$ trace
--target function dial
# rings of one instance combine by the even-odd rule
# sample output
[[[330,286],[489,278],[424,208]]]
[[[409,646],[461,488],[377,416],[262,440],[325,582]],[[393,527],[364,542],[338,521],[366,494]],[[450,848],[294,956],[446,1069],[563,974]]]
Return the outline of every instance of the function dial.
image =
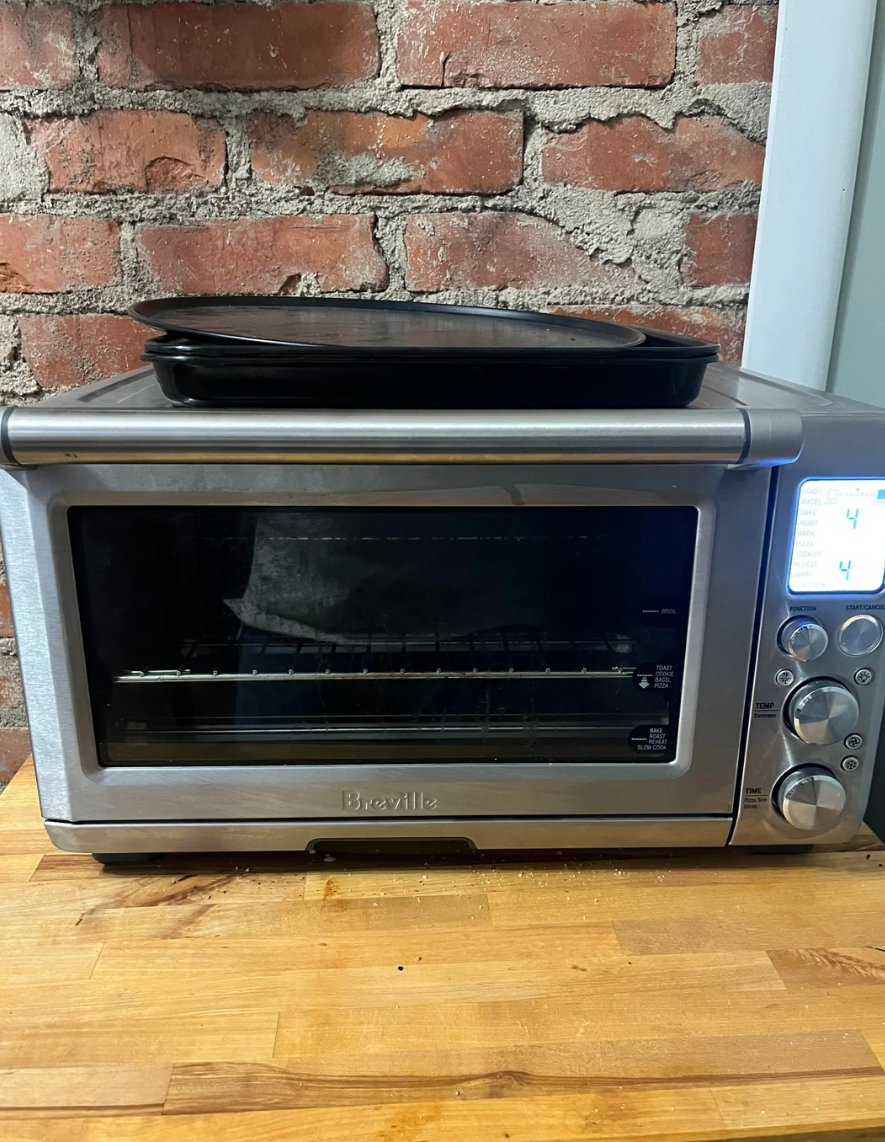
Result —
[[[786,775],[777,788],[775,794],[775,802],[779,811],[787,822],[796,829],[808,832],[821,832],[836,826],[846,808],[846,792],[839,780],[831,773],[822,767],[809,766],[794,771]]]
[[[827,679],[817,679],[808,682],[798,688],[789,699],[786,712],[787,723],[796,735],[806,743],[819,746],[830,745],[842,740],[856,729],[860,711],[856,698],[843,684]]]
[[[782,650],[800,662],[810,662],[822,656],[827,649],[829,641],[826,630],[816,620],[806,617],[797,617],[787,622],[781,629],[778,641]]]

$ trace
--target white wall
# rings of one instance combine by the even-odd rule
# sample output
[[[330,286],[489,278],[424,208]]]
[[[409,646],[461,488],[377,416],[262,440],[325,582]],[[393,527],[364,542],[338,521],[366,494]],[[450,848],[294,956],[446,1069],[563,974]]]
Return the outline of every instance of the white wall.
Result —
[[[876,0],[780,0],[771,112],[744,349],[743,365],[753,371],[822,390],[826,385],[850,223],[866,96],[871,45],[877,8]]]
[[[885,407],[885,0],[879,0],[860,160],[828,384],[830,391]]]

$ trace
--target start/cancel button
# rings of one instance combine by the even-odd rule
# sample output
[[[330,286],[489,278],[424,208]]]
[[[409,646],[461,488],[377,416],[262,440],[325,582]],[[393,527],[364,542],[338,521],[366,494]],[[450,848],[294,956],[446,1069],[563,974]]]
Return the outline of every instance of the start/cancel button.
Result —
[[[881,623],[875,616],[867,614],[860,614],[850,617],[841,627],[837,635],[839,648],[847,654],[853,656],[863,656],[876,650],[882,642],[883,630]]]

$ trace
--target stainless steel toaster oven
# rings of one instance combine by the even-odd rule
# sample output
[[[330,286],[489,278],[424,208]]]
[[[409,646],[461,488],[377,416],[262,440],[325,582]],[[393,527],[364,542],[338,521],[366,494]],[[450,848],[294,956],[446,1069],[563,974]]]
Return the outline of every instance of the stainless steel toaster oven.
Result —
[[[0,518],[43,814],[52,840],[63,849],[107,855],[185,850],[298,849],[346,839],[458,839],[484,849],[683,845],[793,845],[850,838],[865,813],[885,692],[885,411],[714,365],[697,402],[683,410],[341,412],[178,408],[167,401],[149,369],[3,413]]]

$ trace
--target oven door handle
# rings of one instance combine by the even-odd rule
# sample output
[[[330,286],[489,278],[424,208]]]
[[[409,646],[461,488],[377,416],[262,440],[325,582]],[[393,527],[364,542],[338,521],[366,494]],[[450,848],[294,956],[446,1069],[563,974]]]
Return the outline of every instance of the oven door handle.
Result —
[[[561,463],[624,464],[698,463],[746,467],[773,466],[794,462],[802,449],[803,419],[796,410],[682,409],[675,410],[389,411],[320,411],[171,408],[149,410],[58,408],[37,405],[4,410],[0,428],[0,446],[7,467],[81,463],[311,463],[538,464]]]

